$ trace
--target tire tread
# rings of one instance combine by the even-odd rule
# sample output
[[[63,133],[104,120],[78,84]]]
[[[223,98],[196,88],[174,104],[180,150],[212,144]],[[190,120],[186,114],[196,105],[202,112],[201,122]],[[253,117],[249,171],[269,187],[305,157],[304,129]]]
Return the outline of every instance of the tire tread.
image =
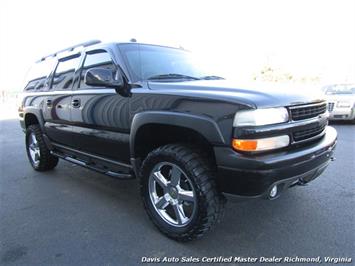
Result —
[[[147,157],[144,161],[141,170],[140,178],[149,178],[144,176],[144,174],[150,166],[150,161],[158,156],[166,155],[171,156],[173,155],[177,160],[184,164],[189,171],[193,172],[195,181],[198,188],[198,192],[201,200],[199,200],[199,208],[201,211],[197,222],[187,232],[180,234],[173,233],[160,226],[151,215],[144,197],[143,188],[143,182],[141,182],[141,190],[145,209],[150,219],[162,233],[166,234],[169,237],[181,242],[189,241],[201,237],[215,225],[220,219],[222,215],[225,201],[222,195],[218,192],[215,180],[215,174],[212,167],[210,158],[200,149],[191,145],[176,143],[178,144],[169,144],[158,148],[149,153]]]
[[[34,132],[39,145],[41,155],[40,156],[40,162],[38,166],[34,166],[31,162],[31,164],[36,171],[46,171],[51,170],[57,166],[58,162],[58,158],[52,155],[47,147],[47,146],[42,136],[42,132],[40,127],[38,124],[29,125],[26,131],[26,140],[31,132]],[[27,141],[26,143],[26,149],[27,147]],[[29,157],[30,161],[32,160]]]

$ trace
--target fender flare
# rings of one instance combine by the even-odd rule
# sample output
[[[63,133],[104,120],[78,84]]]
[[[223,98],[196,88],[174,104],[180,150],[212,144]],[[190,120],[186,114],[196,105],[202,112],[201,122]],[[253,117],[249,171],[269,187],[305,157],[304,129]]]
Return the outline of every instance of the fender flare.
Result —
[[[136,137],[137,133],[142,126],[150,124],[154,124],[176,126],[185,128],[193,130],[200,134],[207,140],[211,143],[218,145],[226,144],[224,138],[216,122],[212,119],[208,117],[204,116],[199,116],[190,114],[173,112],[167,111],[146,111],[148,112],[137,113],[133,118],[131,127],[130,140],[130,148],[131,158],[135,158],[135,145]]]
[[[30,107],[25,107],[23,111],[24,115],[24,121],[25,123],[26,115],[30,114],[35,115],[39,123],[39,125],[41,128],[42,132],[44,132],[44,119],[41,110],[37,108],[29,106]]]

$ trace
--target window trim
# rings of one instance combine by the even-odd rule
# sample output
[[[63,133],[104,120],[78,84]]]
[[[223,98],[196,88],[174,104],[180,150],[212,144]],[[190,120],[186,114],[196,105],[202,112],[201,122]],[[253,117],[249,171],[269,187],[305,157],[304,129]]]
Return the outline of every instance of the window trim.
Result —
[[[44,84],[43,89],[39,90],[42,91],[48,91],[49,89],[49,85],[53,71],[55,68],[57,64],[56,60],[53,58],[49,59],[48,59],[35,62],[27,71],[26,76],[23,83],[23,91],[26,92],[34,92],[38,91],[37,88],[37,83],[32,89],[28,89],[28,85],[32,82],[41,81],[39,80],[44,80]],[[37,76],[36,74],[35,78],[30,79],[29,75],[32,68],[36,66],[38,64],[48,64],[48,60],[49,61],[53,59],[53,62],[49,62],[48,72],[47,72],[42,76]]]
[[[59,58],[58,57],[57,62],[55,65],[54,69],[51,73],[49,77],[50,77],[50,80],[48,88],[49,91],[68,91],[73,90],[74,83],[75,79],[75,75],[78,68],[79,69],[82,62],[82,58],[83,54],[79,52],[65,57]],[[53,83],[56,72],[60,63],[63,62],[73,59],[75,58],[79,58],[79,62],[78,63],[76,67],[75,65],[73,77],[73,81],[70,88],[66,89],[59,88],[53,89]]]
[[[101,53],[107,53],[110,57],[113,65],[116,69],[116,71],[121,71],[121,73],[123,73],[122,71],[121,69],[116,62],[115,63],[114,57],[110,51],[106,49],[101,48],[97,48],[99,49],[88,50],[84,52],[83,58],[80,64],[80,69],[79,67],[77,71],[78,73],[79,81],[74,90],[84,90],[101,89],[105,89],[107,88],[90,87],[84,88],[80,87],[81,80],[81,76],[84,69],[84,65],[87,57],[89,55]],[[125,79],[125,75],[123,74],[123,75]]]

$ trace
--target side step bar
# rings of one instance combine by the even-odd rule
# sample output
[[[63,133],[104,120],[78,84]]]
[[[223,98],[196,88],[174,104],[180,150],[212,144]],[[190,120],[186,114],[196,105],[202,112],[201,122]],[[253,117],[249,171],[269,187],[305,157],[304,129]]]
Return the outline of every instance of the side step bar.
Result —
[[[95,171],[109,176],[114,178],[123,179],[134,179],[134,177],[132,174],[124,173],[120,173],[97,167],[95,164],[87,163],[83,161],[73,158],[69,156],[66,156],[62,154],[52,151],[51,150],[51,154],[65,160],[81,166]]]

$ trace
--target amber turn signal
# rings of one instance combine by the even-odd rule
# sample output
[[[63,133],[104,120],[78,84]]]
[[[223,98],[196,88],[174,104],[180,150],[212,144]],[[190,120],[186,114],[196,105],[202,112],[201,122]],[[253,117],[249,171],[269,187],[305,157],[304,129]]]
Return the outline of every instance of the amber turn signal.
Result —
[[[247,140],[233,139],[232,144],[232,145],[235,150],[244,151],[256,151],[257,147],[257,140]]]
[[[281,136],[258,139],[233,139],[232,142],[232,147],[237,151],[262,151],[276,149],[288,146],[290,142],[290,139],[288,135],[283,135]]]

